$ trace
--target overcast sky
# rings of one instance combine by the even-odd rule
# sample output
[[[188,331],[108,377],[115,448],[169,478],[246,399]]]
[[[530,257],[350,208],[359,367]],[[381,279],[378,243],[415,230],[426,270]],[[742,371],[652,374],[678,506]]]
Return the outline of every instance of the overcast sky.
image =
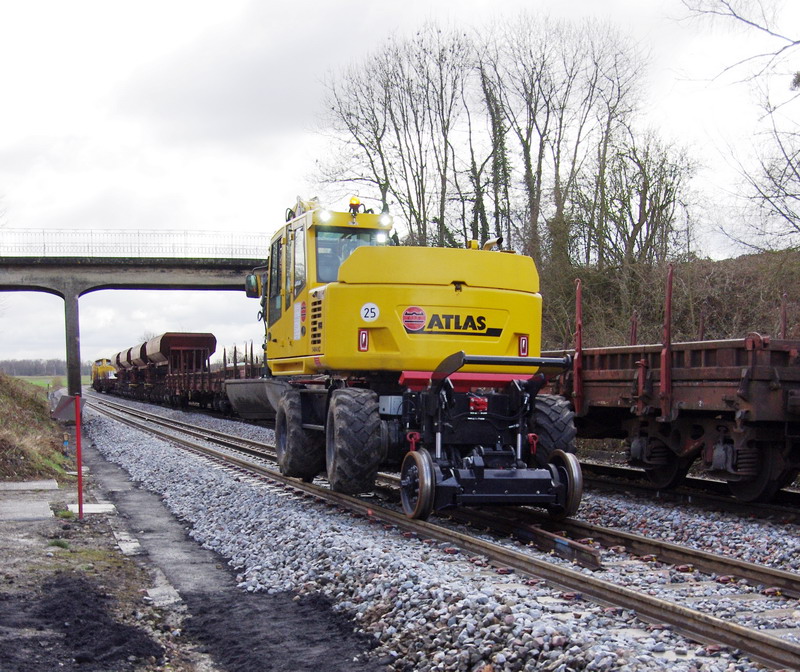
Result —
[[[579,19],[590,16],[609,20],[652,52],[647,120],[663,134],[690,147],[704,167],[703,184],[718,190],[732,189],[727,148],[751,136],[755,111],[744,86],[732,86],[730,78],[709,79],[742,55],[750,36],[678,20],[685,14],[679,0],[392,0],[382,2],[299,0],[280,3],[262,0],[141,0],[135,3],[79,0],[0,0],[0,227],[36,229],[125,229],[273,231],[297,195],[313,196],[309,180],[323,144],[315,130],[325,72],[366,56],[391,35],[408,33],[428,19],[477,28],[499,16],[512,15],[524,8],[536,14]],[[144,333],[177,330],[215,332],[221,346],[261,339],[256,302],[232,293],[104,291],[81,298],[82,359],[93,359],[135,345]],[[0,359],[64,357],[63,304],[56,296],[16,292],[0,294]],[[733,253],[723,238],[707,231],[700,240],[704,250],[719,257]]]

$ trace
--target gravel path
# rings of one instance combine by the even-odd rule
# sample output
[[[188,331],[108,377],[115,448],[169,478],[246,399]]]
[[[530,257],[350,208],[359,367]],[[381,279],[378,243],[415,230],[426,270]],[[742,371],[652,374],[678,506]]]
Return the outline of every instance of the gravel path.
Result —
[[[269,486],[240,479],[159,441],[100,417],[86,423],[86,434],[107,458],[122,465],[134,479],[160,494],[171,510],[191,526],[191,537],[230,560],[242,590],[325,595],[339,611],[352,618],[356,627],[373,636],[378,646],[368,655],[395,670],[458,670],[490,672],[504,670],[664,670],[721,672],[762,669],[733,653],[694,644],[665,628],[645,625],[630,612],[593,605],[538,582],[528,582],[518,576],[497,574],[480,559],[449,553],[437,545],[405,539],[399,533],[303,499],[302,503]],[[789,569],[798,567],[797,539],[787,543],[786,528],[759,521],[733,521],[740,528],[734,536],[727,531],[732,521],[722,514],[712,516],[599,495],[588,496],[579,516],[593,522],[656,533],[684,544],[692,537],[699,547],[710,548],[721,540],[750,559]],[[271,430],[193,414],[193,423],[271,441]],[[655,579],[642,581],[649,590],[672,579],[655,572]],[[731,588],[721,585],[702,588],[717,595]]]

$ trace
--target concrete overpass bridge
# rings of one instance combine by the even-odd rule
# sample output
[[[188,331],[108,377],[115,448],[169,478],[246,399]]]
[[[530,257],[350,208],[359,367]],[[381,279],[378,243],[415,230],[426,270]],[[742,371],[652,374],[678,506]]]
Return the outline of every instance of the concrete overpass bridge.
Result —
[[[0,229],[0,291],[39,291],[61,296],[65,305],[66,349],[68,392],[71,396],[81,395],[79,297],[90,292],[103,289],[182,289],[244,291],[244,274],[264,262],[269,238],[268,234],[157,231],[82,231]]]

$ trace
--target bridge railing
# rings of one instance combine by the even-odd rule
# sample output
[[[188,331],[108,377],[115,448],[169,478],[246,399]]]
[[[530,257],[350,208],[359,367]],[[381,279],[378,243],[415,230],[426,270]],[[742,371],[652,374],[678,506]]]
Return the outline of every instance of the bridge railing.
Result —
[[[269,235],[265,233],[157,230],[72,230],[50,229],[14,229],[0,228],[0,256],[45,257],[97,257],[176,258],[261,259],[266,258],[269,247]]]

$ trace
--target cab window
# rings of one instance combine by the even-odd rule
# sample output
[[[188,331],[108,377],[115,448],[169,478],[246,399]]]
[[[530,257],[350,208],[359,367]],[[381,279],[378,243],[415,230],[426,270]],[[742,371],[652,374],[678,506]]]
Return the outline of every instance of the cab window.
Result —
[[[316,234],[317,276],[318,282],[333,282],[337,280],[340,265],[357,247],[382,245],[385,241],[386,234],[380,231],[372,230],[355,230],[346,228],[318,229]],[[384,240],[378,240],[380,235]]]
[[[282,255],[283,251],[280,238],[271,245],[269,264],[268,311],[268,325],[272,325],[280,316],[282,311],[281,298],[282,274]]]
[[[302,227],[295,230],[294,247],[294,297],[296,298],[304,288],[306,283],[306,264],[305,241],[304,229]]]
[[[287,235],[285,258],[286,256],[285,283],[285,307],[288,311],[292,300],[292,273],[293,251],[293,235]]]

